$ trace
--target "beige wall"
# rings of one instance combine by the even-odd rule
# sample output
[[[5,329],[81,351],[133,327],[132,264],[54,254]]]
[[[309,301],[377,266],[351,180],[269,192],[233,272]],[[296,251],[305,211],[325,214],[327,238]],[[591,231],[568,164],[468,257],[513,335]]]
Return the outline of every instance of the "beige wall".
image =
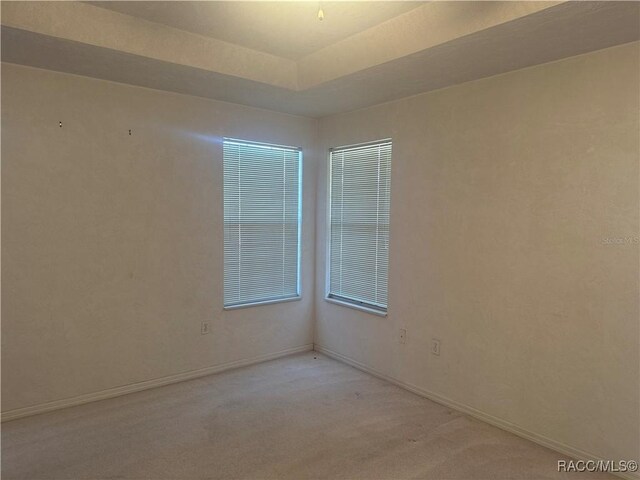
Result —
[[[312,343],[315,287],[316,343],[404,383],[477,410],[559,443],[608,459],[639,457],[639,256],[638,179],[639,45],[634,43],[321,120],[318,144],[315,121],[256,109],[6,64],[2,72],[2,284],[2,410],[7,411],[283,350]],[[222,135],[302,146],[305,150],[302,301],[224,312],[222,308]],[[394,138],[390,260],[390,309],[386,319],[324,302],[326,161],[314,165],[314,149],[387,137]],[[442,340],[441,357],[429,355],[430,338]],[[202,320],[212,321],[212,334],[199,335]],[[408,329],[407,344],[398,344],[398,328]],[[313,252],[316,251],[316,283],[313,277]]]
[[[640,453],[639,316],[639,45],[634,43],[478,81],[324,119],[320,123],[320,148],[393,137],[389,295],[389,316],[383,318],[323,301],[325,280],[326,161],[318,164],[316,343],[403,383],[469,407],[566,446],[608,459],[638,458]],[[430,339],[441,339],[441,356],[430,355]],[[398,329],[407,328],[407,344],[398,343]],[[628,237],[622,244],[606,244],[606,239]]]
[[[2,64],[2,411],[6,411],[276,352],[312,343],[315,174],[312,147],[317,131],[316,121],[267,111],[30,68]],[[303,146],[304,150],[304,210],[302,276],[303,299],[299,301],[223,312],[222,136]],[[211,321],[212,334],[200,335],[203,320]]]

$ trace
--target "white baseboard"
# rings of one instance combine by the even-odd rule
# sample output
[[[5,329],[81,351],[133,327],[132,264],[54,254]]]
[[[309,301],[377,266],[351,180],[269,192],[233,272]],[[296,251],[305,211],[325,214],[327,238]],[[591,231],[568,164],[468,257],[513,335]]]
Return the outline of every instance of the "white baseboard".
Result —
[[[394,384],[411,392],[458,411],[543,446],[562,454],[578,460],[604,460],[603,458],[585,451],[570,446],[522,428],[514,424],[443,396],[429,391],[422,388],[399,380],[382,373],[355,360],[318,344],[314,344],[314,350],[365,372]],[[614,475],[630,480],[640,480],[640,474],[636,473],[614,473]]]
[[[272,353],[230,362],[159,378],[112,388],[100,391],[31,406],[11,410],[1,413],[1,421],[3,422],[83,404],[95,401],[102,400],[183,381],[222,372],[228,370],[259,363],[297,353],[313,350],[313,344],[308,344]]]

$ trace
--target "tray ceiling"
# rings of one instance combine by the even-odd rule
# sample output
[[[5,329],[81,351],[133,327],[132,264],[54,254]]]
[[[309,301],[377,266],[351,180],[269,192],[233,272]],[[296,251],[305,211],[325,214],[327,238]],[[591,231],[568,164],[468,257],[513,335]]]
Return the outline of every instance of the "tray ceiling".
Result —
[[[91,4],[142,19],[290,59],[297,60],[309,54],[420,6],[426,2],[389,1],[385,2],[323,2],[311,1],[289,2],[211,1],[98,1]],[[320,4],[325,14],[325,21],[318,21],[317,14]]]
[[[505,2],[401,2],[323,3],[326,20],[306,19],[319,5],[315,2],[239,2],[233,6],[223,1],[207,7],[194,2],[161,2],[168,5],[145,11],[147,2],[114,2],[112,9],[85,2],[2,2],[2,61],[265,108],[310,117],[321,117],[538,64],[638,40],[640,36],[640,2]],[[299,24],[310,25],[297,35],[269,30],[297,23],[297,14],[304,18]],[[246,25],[241,27],[234,17],[243,12]],[[335,18],[340,8],[344,8],[342,21]],[[333,34],[319,34],[325,26]],[[206,35],[196,29],[211,28]],[[261,32],[256,24],[264,22]]]

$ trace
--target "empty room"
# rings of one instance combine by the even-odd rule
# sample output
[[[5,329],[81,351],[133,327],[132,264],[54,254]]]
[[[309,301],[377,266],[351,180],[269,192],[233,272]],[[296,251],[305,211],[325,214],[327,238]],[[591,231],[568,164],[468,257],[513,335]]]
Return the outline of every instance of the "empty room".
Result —
[[[640,1],[86,1],[1,1],[1,479],[6,480],[372,480],[639,479],[640,443]]]

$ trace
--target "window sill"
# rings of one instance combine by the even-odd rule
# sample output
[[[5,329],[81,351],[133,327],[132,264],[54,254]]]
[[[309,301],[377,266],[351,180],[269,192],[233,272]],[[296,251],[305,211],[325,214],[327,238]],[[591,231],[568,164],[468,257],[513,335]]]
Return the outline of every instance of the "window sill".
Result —
[[[368,313],[383,317],[387,317],[387,312],[374,309],[344,301],[339,300],[329,297],[324,297],[327,302],[346,307],[362,311]]]
[[[272,304],[289,302],[301,300],[302,296],[298,295],[299,296],[274,299],[247,303],[232,305],[223,307],[224,310],[233,310],[252,307]]]

